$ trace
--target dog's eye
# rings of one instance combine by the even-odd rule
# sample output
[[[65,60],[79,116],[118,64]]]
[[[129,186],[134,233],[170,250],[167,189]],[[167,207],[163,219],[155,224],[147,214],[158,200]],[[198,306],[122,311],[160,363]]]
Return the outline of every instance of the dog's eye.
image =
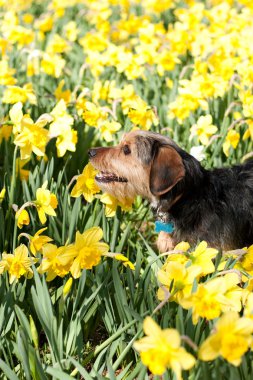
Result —
[[[131,151],[128,145],[124,145],[123,147],[123,151],[125,155],[127,155],[131,153]]]

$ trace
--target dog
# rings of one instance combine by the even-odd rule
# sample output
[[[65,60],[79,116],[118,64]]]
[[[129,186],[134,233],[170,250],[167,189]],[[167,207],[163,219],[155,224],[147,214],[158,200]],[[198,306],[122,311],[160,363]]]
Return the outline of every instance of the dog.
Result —
[[[210,247],[225,250],[230,250],[250,246],[253,242],[253,160],[230,168],[219,168],[211,170],[207,170],[192,156],[178,146],[174,141],[167,137],[153,132],[137,130],[124,135],[119,145],[112,147],[99,147],[90,149],[88,153],[91,163],[99,172],[96,176],[95,181],[101,189],[113,195],[120,200],[127,198],[133,199],[137,194],[149,200],[153,211],[157,220],[166,225],[172,225],[174,230],[170,233],[161,231],[158,240],[158,248],[162,253],[172,249],[179,241],[186,241],[193,245],[204,239]]]

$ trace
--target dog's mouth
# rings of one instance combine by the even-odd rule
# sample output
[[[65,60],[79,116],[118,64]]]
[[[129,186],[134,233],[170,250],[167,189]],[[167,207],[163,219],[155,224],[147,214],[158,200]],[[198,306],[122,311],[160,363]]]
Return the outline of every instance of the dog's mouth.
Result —
[[[107,183],[114,182],[128,182],[128,180],[126,178],[117,176],[113,173],[110,173],[102,171],[96,175],[95,178],[97,182]]]

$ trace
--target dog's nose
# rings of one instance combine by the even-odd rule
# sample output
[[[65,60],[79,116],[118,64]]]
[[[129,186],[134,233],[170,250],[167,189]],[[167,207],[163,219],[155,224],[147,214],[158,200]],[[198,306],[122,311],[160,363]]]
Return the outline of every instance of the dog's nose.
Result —
[[[88,156],[91,158],[95,156],[96,156],[96,150],[94,149],[90,149],[88,152]]]

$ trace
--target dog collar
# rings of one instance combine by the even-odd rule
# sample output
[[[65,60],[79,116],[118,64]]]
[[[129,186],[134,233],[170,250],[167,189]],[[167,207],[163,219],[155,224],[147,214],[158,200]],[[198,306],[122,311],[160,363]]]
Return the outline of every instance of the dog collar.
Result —
[[[155,221],[155,232],[159,233],[160,232],[172,233],[174,230],[174,224],[170,222],[169,223],[165,223],[161,221]]]

